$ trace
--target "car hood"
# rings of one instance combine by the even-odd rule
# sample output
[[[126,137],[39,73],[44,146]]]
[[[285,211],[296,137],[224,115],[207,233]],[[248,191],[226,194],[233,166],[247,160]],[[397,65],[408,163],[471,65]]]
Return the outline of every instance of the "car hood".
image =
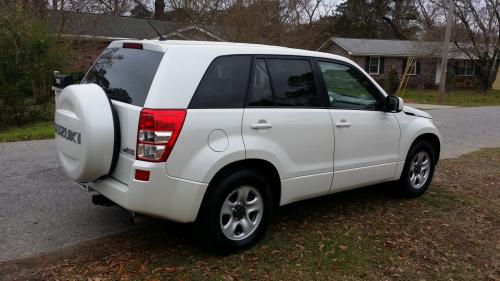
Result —
[[[421,117],[432,119],[432,116],[428,113],[422,110],[417,109],[412,107],[406,106],[404,106],[403,111],[404,112],[407,114],[416,116]]]

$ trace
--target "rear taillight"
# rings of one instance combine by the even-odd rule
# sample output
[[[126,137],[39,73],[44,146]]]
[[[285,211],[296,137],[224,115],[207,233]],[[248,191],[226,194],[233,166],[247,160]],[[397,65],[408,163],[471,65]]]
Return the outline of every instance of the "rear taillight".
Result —
[[[137,160],[140,160],[154,162],[165,162],[173,148],[182,128],[186,114],[186,110],[169,110],[143,109],[140,114],[137,142]]]

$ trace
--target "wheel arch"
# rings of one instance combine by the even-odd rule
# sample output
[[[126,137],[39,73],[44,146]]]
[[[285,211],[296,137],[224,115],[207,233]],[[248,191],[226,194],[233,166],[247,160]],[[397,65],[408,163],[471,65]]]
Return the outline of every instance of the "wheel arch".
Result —
[[[441,146],[440,139],[437,134],[431,133],[425,133],[416,137],[409,147],[410,148],[418,142],[424,140],[430,143],[433,148],[434,148],[435,158],[435,164],[438,162],[440,155]]]
[[[206,203],[207,199],[211,193],[215,190],[216,185],[228,175],[237,171],[245,169],[249,169],[254,170],[258,172],[264,176],[269,182],[271,190],[273,196],[273,200],[275,207],[279,206],[281,195],[281,182],[279,173],[275,166],[271,163],[265,160],[259,159],[245,159],[229,163],[218,170],[209,182],[207,189],[204,195],[200,209],[201,210]]]
[[[419,141],[424,140],[428,141],[435,150],[435,158],[436,164],[440,157],[441,149],[441,136],[438,130],[433,126],[427,126],[418,130],[413,134],[407,134],[403,132],[401,141],[400,146],[400,153],[398,162],[398,166],[394,176],[394,180],[398,180],[400,177],[407,159],[408,153],[412,146]],[[404,130],[407,132],[412,128]]]

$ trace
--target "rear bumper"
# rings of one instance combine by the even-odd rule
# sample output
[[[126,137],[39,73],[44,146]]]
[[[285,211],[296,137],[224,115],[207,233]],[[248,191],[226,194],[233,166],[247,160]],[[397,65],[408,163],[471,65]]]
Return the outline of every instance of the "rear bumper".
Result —
[[[199,209],[204,195],[207,188],[207,184],[167,176],[164,163],[150,163],[139,161],[135,161],[131,173],[135,173],[135,168],[150,171],[150,180],[147,182],[134,180],[132,175],[129,186],[111,177],[98,182],[93,182],[89,184],[91,188],[117,204],[128,210],[143,214],[164,218],[175,221],[185,223],[195,221]]]

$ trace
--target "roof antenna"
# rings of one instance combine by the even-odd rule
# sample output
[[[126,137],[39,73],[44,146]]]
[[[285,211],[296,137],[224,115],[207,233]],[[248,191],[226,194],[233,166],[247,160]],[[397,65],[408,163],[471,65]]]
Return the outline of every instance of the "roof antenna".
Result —
[[[159,41],[164,41],[168,39],[162,35],[155,27],[150,21],[151,20],[147,20],[147,21],[154,31],[158,34],[159,38]]]

